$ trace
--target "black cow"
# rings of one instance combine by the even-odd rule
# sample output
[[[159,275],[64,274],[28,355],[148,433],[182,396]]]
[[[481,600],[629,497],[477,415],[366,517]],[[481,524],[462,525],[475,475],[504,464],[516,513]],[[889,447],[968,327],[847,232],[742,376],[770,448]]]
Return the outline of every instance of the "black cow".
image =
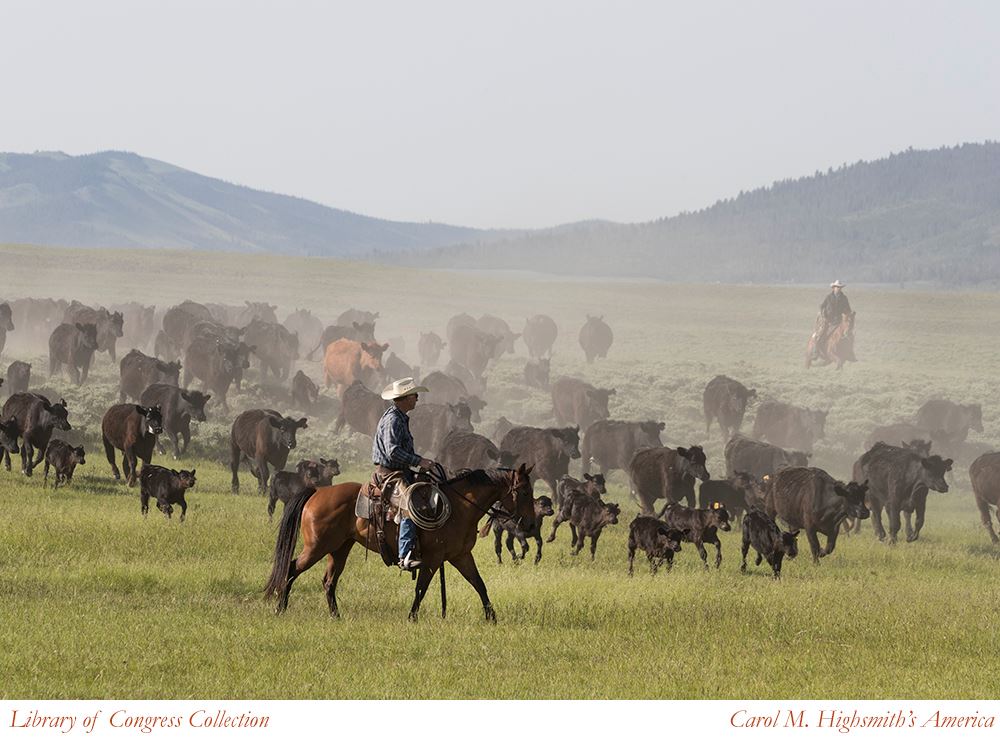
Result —
[[[811,453],[806,453],[786,450],[774,445],[761,442],[736,434],[726,445],[724,452],[727,476],[731,478],[739,472],[744,472],[758,479],[772,475],[782,468],[791,466],[806,467]]]
[[[613,524],[617,524],[620,513],[619,505],[615,503],[606,503],[594,497],[583,495],[578,495],[573,498],[573,506],[569,520],[573,541],[571,555],[577,555],[583,548],[586,537],[590,537],[591,541],[590,551],[592,561],[595,557],[597,542],[604,528]]]
[[[739,432],[749,402],[756,398],[756,390],[745,387],[742,383],[724,375],[718,375],[707,384],[703,394],[703,404],[707,436],[713,419],[717,421],[723,436],[723,441],[728,441],[731,437]]]
[[[646,553],[651,569],[653,575],[665,561],[669,572],[672,567],[674,554],[682,549],[681,543],[684,535],[683,531],[673,529],[666,523],[653,517],[639,515],[630,524],[628,542],[629,576],[633,576],[633,564],[636,551],[640,549]]]
[[[135,486],[139,475],[137,460],[141,459],[145,465],[150,464],[157,437],[163,431],[163,416],[158,406],[148,407],[132,404],[117,404],[110,407],[102,419],[102,439],[107,459],[111,467],[115,480],[121,480],[121,474],[115,462],[115,448],[123,452],[123,469],[129,487]]]
[[[346,325],[333,325],[325,327],[318,343],[307,355],[307,359],[312,360],[317,351],[324,351],[332,343],[338,340],[343,339],[365,343],[376,343],[374,332],[375,323],[372,321],[367,323],[354,322]]]
[[[980,404],[964,405],[941,399],[934,399],[923,404],[917,412],[916,423],[919,428],[934,433],[934,440],[942,449],[953,450],[966,441],[970,429],[982,434],[982,409]]]
[[[755,565],[759,566],[764,557],[772,568],[774,579],[779,581],[784,556],[793,559],[798,555],[797,544],[798,529],[793,532],[784,532],[780,530],[773,518],[760,508],[751,508],[744,517],[742,523],[742,558],[741,573],[747,573],[747,555],[751,545],[756,552],[756,561]]]
[[[494,443],[485,437],[475,433],[455,430],[448,433],[443,442],[437,454],[436,460],[450,473],[456,473],[460,470],[468,469],[473,470],[495,468],[500,460],[500,450]]]
[[[31,364],[21,361],[14,361],[8,366],[5,380],[6,382],[8,395],[21,392],[27,392],[30,382],[31,368]]]
[[[859,458],[854,467],[854,478],[867,478],[868,486],[867,498],[871,509],[873,528],[880,541],[887,537],[881,518],[882,508],[886,510],[889,520],[890,544],[895,544],[901,524],[900,513],[905,515],[907,543],[918,539],[923,524],[928,490],[944,493],[950,490],[944,476],[951,468],[953,461],[936,455],[924,456],[908,448],[891,446],[880,442]],[[911,525],[911,515],[916,512],[915,524]]]
[[[713,503],[720,503],[724,505],[734,521],[739,519],[748,508],[754,505],[763,507],[765,498],[766,486],[765,482],[757,479],[747,473],[739,472],[727,480],[708,480],[701,483],[699,490],[698,504],[700,509],[706,509]]]
[[[447,344],[439,335],[433,332],[421,333],[418,342],[418,352],[421,365],[428,368],[437,365],[440,358],[441,352]]]
[[[281,471],[275,473],[270,483],[269,498],[267,509],[269,520],[273,518],[276,503],[280,500],[283,504],[287,504],[289,499],[307,487],[315,489],[324,486],[331,485],[334,477],[340,474],[339,462],[335,459],[326,460],[321,458],[317,460],[302,460],[297,464],[295,472]]]
[[[579,343],[584,352],[588,363],[592,363],[595,358],[606,358],[609,349],[613,342],[613,334],[611,328],[603,321],[603,317],[588,316],[586,321],[579,334]]]
[[[759,405],[754,422],[753,437],[759,440],[764,440],[780,447],[806,451],[811,450],[815,441],[825,437],[825,423],[829,411],[813,410],[776,401],[765,401]]]
[[[53,488],[57,488],[61,485],[70,485],[76,466],[86,464],[84,447],[80,446],[75,447],[59,439],[51,439],[46,449],[44,457],[45,461],[43,476],[43,485],[47,486],[50,468],[54,469],[55,475]]]
[[[18,430],[22,438],[21,450],[22,472],[29,477],[34,469],[42,460],[54,428],[66,431],[71,429],[65,399],[53,405],[45,396],[35,393],[17,393],[6,400],[0,415],[0,419],[7,422],[12,418],[16,419]],[[10,472],[10,452],[5,448],[3,452],[5,467]],[[37,459],[34,457],[37,449]]]
[[[687,501],[688,507],[693,508],[695,501],[694,483],[696,478],[704,481],[711,478],[706,466],[706,455],[700,446],[695,445],[687,448],[657,447],[638,451],[633,457],[629,465],[629,471],[632,495],[638,502],[644,514],[653,514],[655,501],[662,498],[670,502],[678,502],[682,499]]]
[[[530,358],[539,359],[546,356],[551,357],[553,346],[558,334],[558,328],[554,320],[546,315],[536,315],[526,320],[523,332],[523,339],[528,349]]]
[[[251,471],[258,481],[258,493],[262,495],[267,491],[269,476],[268,463],[280,471],[284,468],[290,451],[296,447],[296,430],[307,428],[307,418],[292,419],[270,409],[251,409],[239,414],[232,425],[230,443],[232,481],[231,486],[233,494],[239,492],[238,468],[242,459],[249,461]]]
[[[423,402],[443,405],[450,404],[465,403],[471,411],[471,422],[476,423],[481,422],[481,411],[486,407],[486,403],[479,397],[471,393],[463,382],[458,378],[439,371],[433,371],[420,383],[428,388],[428,392],[423,394],[421,398]]]
[[[256,317],[246,328],[243,340],[246,344],[254,348],[254,353],[260,361],[261,380],[270,372],[276,379],[287,380],[295,360],[299,359],[299,337],[278,323],[266,321]]]
[[[471,411],[466,403],[444,405],[428,404],[420,405],[409,414],[409,425],[417,451],[427,453],[427,457],[436,457],[442,446],[445,438],[451,431],[472,432]]]
[[[293,313],[288,315],[282,325],[291,332],[298,335],[301,344],[300,348],[311,349],[318,344],[324,329],[323,323],[307,309],[298,309]]]
[[[584,430],[596,421],[608,419],[609,414],[609,398],[616,393],[615,389],[597,388],[580,379],[568,377],[560,377],[552,384],[551,391],[554,415],[558,425],[574,424]]]
[[[825,471],[814,467],[791,467],[778,471],[771,479],[771,484],[767,492],[766,511],[770,517],[778,516],[794,530],[805,529],[814,561],[817,565],[821,557],[833,554],[840,525],[845,517],[864,519],[871,514],[865,504],[865,495],[869,488],[868,482],[860,484],[853,482],[846,484],[836,480]],[[827,546],[821,550],[818,537],[819,532],[827,536]]]
[[[355,431],[370,437],[374,436],[379,420],[391,403],[382,399],[380,395],[369,390],[360,380],[357,380],[345,389],[341,398],[340,410],[334,428],[335,433],[339,433],[346,423]]]
[[[319,398],[319,388],[302,370],[298,370],[292,380],[291,387],[291,398],[294,405],[298,406],[300,410],[307,411],[311,410]]]
[[[186,351],[184,363],[184,388],[188,387],[192,379],[196,377],[220,400],[224,411],[229,411],[226,395],[230,386],[242,378],[243,370],[250,368],[249,355],[256,349],[242,342],[234,343],[228,340],[206,337],[200,337],[191,341]]]
[[[594,422],[585,430],[581,446],[583,468],[591,469],[596,466],[604,473],[619,469],[627,471],[634,454],[641,449],[661,447],[662,443],[660,435],[665,428],[664,422],[648,421],[635,421],[604,420]]]
[[[63,365],[67,366],[71,380],[78,386],[86,381],[95,351],[98,347],[97,328],[93,323],[80,324],[61,323],[52,333],[49,339],[49,376],[53,377],[56,373],[60,372]]]
[[[206,422],[205,406],[212,396],[196,390],[190,390],[166,383],[156,383],[145,389],[140,397],[140,402],[143,406],[157,407],[162,411],[163,431],[170,439],[173,444],[175,459],[179,459],[182,454],[186,453],[191,437],[190,423],[192,419],[199,422]],[[160,453],[164,453],[163,442],[159,441],[158,446]],[[183,446],[179,446],[182,438]]]
[[[119,402],[124,402],[128,399],[138,400],[143,392],[151,385],[158,383],[167,383],[174,386],[178,385],[181,364],[177,361],[165,362],[155,357],[151,357],[136,349],[131,349],[122,359],[120,363],[120,379]]]
[[[557,480],[568,473],[570,459],[580,458],[579,445],[579,429],[575,427],[542,429],[533,427],[517,427],[512,429],[503,437],[500,447],[501,451],[509,453],[514,457],[514,461],[533,464],[534,468],[531,472],[532,483],[539,479],[547,484],[553,497],[557,496]]]
[[[600,474],[593,476],[584,472],[584,480],[578,480],[566,474],[558,479],[556,487],[556,502],[558,506],[558,511],[554,520],[552,530],[547,542],[554,541],[559,524],[570,520],[575,498],[595,498],[599,500],[601,496],[607,493],[604,476]],[[575,531],[573,531],[575,541]]]
[[[537,547],[534,563],[538,565],[542,556],[542,547],[541,530],[544,517],[554,515],[551,498],[544,496],[534,498],[535,521],[531,530],[526,531],[521,528],[516,520],[501,516],[493,517],[486,522],[480,533],[480,537],[485,537],[492,527],[495,540],[495,549],[498,564],[502,564],[502,551],[503,533],[507,533],[506,546],[511,555],[511,559],[516,563],[525,558],[528,548],[528,538],[534,538]],[[518,540],[521,550],[520,557],[516,554],[513,544],[514,539]]]
[[[9,458],[9,454],[19,452],[20,448],[18,441],[21,433],[16,416],[11,416],[10,418],[0,421],[0,448],[5,456]],[[9,464],[7,469],[9,470]]]
[[[74,301],[64,311],[63,323],[72,324],[94,324],[97,331],[97,350],[107,351],[112,362],[116,361],[116,345],[117,339],[123,336],[124,319],[121,312],[109,312],[106,308],[102,307],[96,309]]]
[[[187,503],[185,499],[186,490],[196,485],[196,469],[177,471],[154,465],[144,464],[140,476],[140,488],[141,514],[147,517],[149,500],[154,498],[157,508],[168,518],[172,518],[173,504],[180,504],[182,511],[179,519],[182,523],[186,517]]]
[[[722,560],[721,543],[718,537],[718,529],[727,532],[731,530],[730,517],[725,507],[717,502],[712,504],[706,509],[692,509],[673,502],[668,502],[658,516],[671,529],[683,532],[682,540],[694,543],[707,571],[707,552],[704,547],[704,543],[715,545],[717,552],[715,567],[719,568]]]
[[[550,359],[546,358],[540,359],[530,359],[526,362],[523,373],[525,384],[530,387],[545,391],[550,390]]]
[[[452,361],[468,370],[472,377],[476,380],[481,380],[489,362],[497,356],[497,348],[503,348],[504,341],[503,337],[465,326],[458,326],[449,336],[449,353]]]

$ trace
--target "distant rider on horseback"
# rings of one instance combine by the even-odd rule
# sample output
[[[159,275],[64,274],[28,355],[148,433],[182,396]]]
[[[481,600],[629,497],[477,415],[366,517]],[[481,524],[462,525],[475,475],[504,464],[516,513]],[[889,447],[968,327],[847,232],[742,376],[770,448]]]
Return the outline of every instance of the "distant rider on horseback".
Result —
[[[831,330],[841,323],[844,315],[852,312],[848,299],[842,290],[846,285],[838,279],[830,285],[831,291],[825,298],[821,305],[813,337],[815,341],[813,349],[813,359],[818,359],[822,349]]]
[[[374,436],[372,458],[375,469],[374,477],[380,485],[392,476],[398,477],[408,485],[414,482],[413,467],[428,471],[435,466],[435,462],[417,455],[414,451],[413,439],[410,432],[408,413],[415,408],[419,392],[429,392],[426,387],[416,385],[413,378],[404,378],[394,382],[383,390],[381,398],[394,402],[381,417]],[[400,568],[410,570],[419,567],[416,527],[411,519],[402,517],[399,527],[398,555]]]

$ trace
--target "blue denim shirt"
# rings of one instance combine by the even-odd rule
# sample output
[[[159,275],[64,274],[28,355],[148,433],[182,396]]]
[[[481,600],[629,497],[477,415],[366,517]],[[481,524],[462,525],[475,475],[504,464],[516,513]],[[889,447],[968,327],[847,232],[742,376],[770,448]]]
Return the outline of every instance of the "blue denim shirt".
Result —
[[[411,466],[419,466],[421,458],[414,451],[413,439],[409,429],[409,417],[393,404],[385,412],[378,423],[373,442],[372,456],[373,464],[399,470],[404,470]]]

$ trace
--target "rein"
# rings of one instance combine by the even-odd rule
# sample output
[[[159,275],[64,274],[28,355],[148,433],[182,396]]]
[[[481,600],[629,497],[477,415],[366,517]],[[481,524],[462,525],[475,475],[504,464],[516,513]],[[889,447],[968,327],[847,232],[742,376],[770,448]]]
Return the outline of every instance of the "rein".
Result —
[[[450,486],[452,484],[444,480],[436,473],[431,473],[432,479],[436,481],[435,485],[443,491],[449,486],[452,493],[487,516],[491,519],[502,518],[506,518],[516,522],[519,526],[521,519],[501,508],[492,505],[488,508],[484,508],[461,492],[455,488]],[[508,493],[512,496],[516,505],[516,497],[514,480],[512,476]],[[503,470],[513,473],[513,470],[503,469]]]

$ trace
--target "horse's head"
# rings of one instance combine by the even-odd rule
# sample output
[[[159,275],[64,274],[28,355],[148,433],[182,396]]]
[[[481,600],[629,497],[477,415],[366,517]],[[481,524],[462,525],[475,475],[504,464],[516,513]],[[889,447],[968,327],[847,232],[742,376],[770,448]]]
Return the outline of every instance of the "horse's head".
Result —
[[[510,490],[501,502],[503,506],[514,518],[519,523],[521,530],[528,531],[534,529],[536,517],[532,483],[530,478],[530,474],[534,466],[528,466],[524,463],[510,472]]]

